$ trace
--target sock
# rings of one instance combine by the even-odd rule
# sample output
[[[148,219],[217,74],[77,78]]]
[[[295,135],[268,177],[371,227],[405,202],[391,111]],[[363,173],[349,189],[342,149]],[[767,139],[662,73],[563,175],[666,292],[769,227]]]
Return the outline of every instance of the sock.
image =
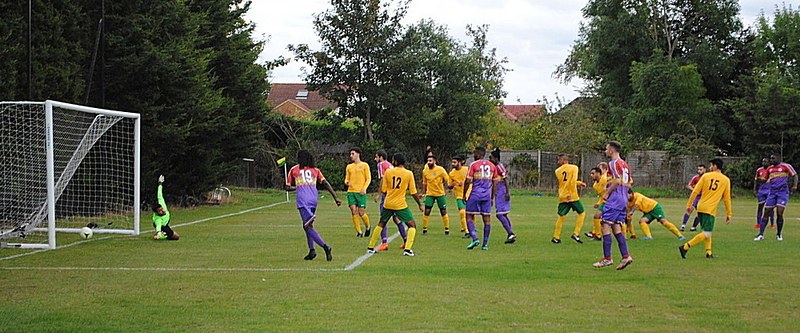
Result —
[[[695,228],[700,224],[700,221],[699,216],[696,216],[693,222],[692,227]]]
[[[698,244],[704,241],[706,237],[705,233],[701,232],[702,233],[699,233],[694,237],[686,243],[683,246],[684,250],[688,250],[689,248]]]
[[[621,233],[615,234],[615,236],[618,243],[619,250],[622,257],[624,258],[629,256],[626,239],[624,235]]]
[[[450,222],[449,215],[445,214],[446,215],[442,215],[442,219],[444,227],[446,231],[449,231],[450,226]]]
[[[424,215],[423,218],[423,230],[428,230],[429,225],[429,221],[430,217],[429,215]]]
[[[560,239],[560,236],[563,224],[566,217],[567,216],[559,216],[557,219],[553,236],[553,238]]]
[[[690,219],[690,214],[684,213],[683,219],[682,221],[682,225],[686,225],[688,221],[689,217]]]
[[[353,223],[355,229],[359,234],[363,232],[362,231],[359,221],[359,216],[357,215],[351,215]]]
[[[612,238],[610,234],[602,235],[603,239],[603,250],[604,258],[611,258],[611,252]]]
[[[405,247],[404,249],[408,250],[412,249],[416,233],[416,228],[414,227],[410,227],[407,229],[407,233],[408,237],[405,243]]]
[[[475,231],[475,227],[474,220],[467,220],[467,229],[473,241],[477,240],[477,236]]]
[[[777,217],[777,235],[782,235],[782,231],[784,224],[784,219],[782,215]]]
[[[683,236],[682,234],[676,226],[670,222],[665,220],[662,224],[665,228],[666,228],[676,236],[678,237],[682,237]]]
[[[380,238],[380,233],[383,228],[379,225],[377,226],[376,227],[375,232],[371,234],[369,242],[368,248],[374,249],[378,241],[379,236]]]
[[[621,226],[621,232],[625,235],[627,235],[627,224],[625,223],[623,223],[619,226]]]
[[[770,224],[774,224],[775,220],[775,214],[774,209],[772,214],[770,214],[769,218]]]
[[[630,233],[631,237],[634,237],[635,235],[635,231],[634,224],[631,222],[629,221],[625,223],[627,227],[627,231]]]
[[[398,230],[401,236],[402,239],[405,240],[407,239],[407,235],[406,228],[404,224],[404,223],[401,222],[396,224],[398,228]]]
[[[487,246],[488,244],[489,237],[491,230],[491,224],[489,223],[484,223],[484,227],[483,242],[482,246]]]
[[[313,241],[314,242],[324,248],[327,246],[323,239],[321,237],[315,229],[309,229],[308,228],[307,233]],[[313,248],[313,243],[312,245],[311,243],[309,248]]]
[[[380,233],[381,242],[383,243],[387,243],[388,241],[388,228],[380,228],[382,229]],[[376,231],[377,233],[377,228]]]
[[[313,250],[314,248],[314,240],[309,231],[313,229],[306,229],[305,232],[307,240],[307,244],[308,248]]]
[[[364,226],[368,229],[370,229],[370,221],[368,216],[366,213],[360,216],[360,217],[363,222]]]
[[[757,211],[756,222],[757,225],[760,225],[762,222],[763,210],[763,206],[761,207],[759,207]]]
[[[707,256],[712,254],[711,248],[712,244],[712,238],[710,237],[706,237],[704,241],[705,248]]]
[[[460,209],[459,212],[461,224],[461,227],[462,231],[466,231],[467,230],[466,217],[466,210],[464,209]]]
[[[499,214],[501,215],[497,215],[498,220],[499,220],[506,231],[508,235],[514,234],[510,219],[508,218],[508,214]]]
[[[651,230],[650,229],[648,224],[644,222],[639,222],[641,228],[643,233],[644,233],[645,237],[652,238]]]
[[[596,238],[601,236],[601,219],[599,218],[594,218],[593,221],[593,231],[592,231]]]
[[[767,217],[762,216],[762,219],[760,224],[759,225],[759,235],[763,235],[768,224]]]
[[[583,226],[586,214],[585,212],[583,213],[578,214],[576,221],[576,225],[573,233],[576,235],[580,236],[582,227]]]

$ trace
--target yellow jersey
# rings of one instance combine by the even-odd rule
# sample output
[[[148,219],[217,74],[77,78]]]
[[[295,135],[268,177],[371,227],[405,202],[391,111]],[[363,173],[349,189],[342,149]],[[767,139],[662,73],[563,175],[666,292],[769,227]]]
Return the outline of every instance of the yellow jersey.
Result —
[[[561,166],[554,171],[557,178],[559,186],[558,192],[559,202],[573,202],[579,200],[577,188],[579,184],[578,177],[579,170],[577,166],[568,163]]]
[[[697,206],[697,212],[716,215],[719,201],[722,200],[726,208],[726,217],[732,217],[731,194],[730,181],[728,177],[718,171],[711,171],[703,174],[691,194],[688,201],[687,208],[691,207],[693,202],[698,195],[701,196]]]
[[[599,201],[595,204],[599,205],[605,202],[603,198],[604,195],[607,190],[608,184],[609,179],[610,181],[610,177],[606,175],[601,175],[599,180],[595,182],[594,181],[593,188],[599,197]]]
[[[346,171],[345,182],[348,186],[347,192],[357,193],[362,191],[366,191],[371,181],[371,177],[370,168],[368,164],[364,162],[358,163],[351,163],[346,166]]]
[[[456,199],[463,199],[464,189],[464,185],[467,175],[468,171],[467,167],[462,166],[458,171],[454,168],[450,171],[449,176],[453,185],[453,192]]]
[[[637,206],[639,211],[646,214],[652,211],[658,203],[658,202],[650,198],[645,196],[640,193],[634,193],[633,201],[629,201],[629,210],[631,210]]]
[[[386,195],[383,208],[387,209],[398,210],[404,209],[408,207],[405,196],[407,190],[413,195],[417,193],[414,177],[412,171],[405,169],[402,165],[394,168],[387,170],[382,180],[381,189]]]
[[[432,169],[425,165],[422,172],[422,178],[423,184],[426,188],[426,196],[441,196],[445,195],[445,190],[444,186],[445,182],[449,186],[451,180],[445,169],[439,165],[435,165]]]

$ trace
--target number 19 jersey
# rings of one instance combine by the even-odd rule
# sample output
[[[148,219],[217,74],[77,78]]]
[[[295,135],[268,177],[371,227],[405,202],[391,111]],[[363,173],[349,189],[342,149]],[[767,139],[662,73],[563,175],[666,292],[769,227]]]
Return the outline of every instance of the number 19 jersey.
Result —
[[[472,181],[472,189],[468,200],[491,201],[493,182],[495,179],[500,180],[499,172],[496,166],[486,159],[481,159],[470,164],[468,171],[467,178]]]
[[[382,192],[386,193],[386,197],[383,206],[385,209],[398,210],[404,209],[408,207],[405,196],[407,190],[413,195],[417,193],[414,177],[412,172],[401,166],[399,166],[385,171],[381,186]]]

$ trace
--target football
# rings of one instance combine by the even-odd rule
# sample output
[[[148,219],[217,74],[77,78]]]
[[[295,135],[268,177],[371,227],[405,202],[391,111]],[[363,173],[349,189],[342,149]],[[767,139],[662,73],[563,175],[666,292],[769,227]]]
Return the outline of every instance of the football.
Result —
[[[88,227],[84,227],[82,228],[80,233],[82,238],[87,239],[91,238],[93,235],[93,231]]]

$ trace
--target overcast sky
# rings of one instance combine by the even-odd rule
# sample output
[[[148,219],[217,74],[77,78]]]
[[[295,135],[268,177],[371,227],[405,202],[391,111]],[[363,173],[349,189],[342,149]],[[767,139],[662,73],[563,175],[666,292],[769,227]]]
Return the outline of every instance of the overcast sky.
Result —
[[[504,90],[509,93],[505,100],[505,104],[536,104],[544,97],[552,101],[558,96],[566,103],[578,96],[584,82],[576,79],[566,86],[552,77],[553,70],[565,60],[577,35],[582,16],[581,10],[586,4],[587,0],[412,0],[404,24],[409,25],[424,19],[431,19],[437,23],[448,27],[450,36],[466,41],[466,25],[489,24],[489,46],[497,49],[497,55],[508,59],[507,68],[513,70],[505,75]],[[293,54],[287,50],[287,44],[309,44],[312,49],[319,49],[319,43],[312,24],[313,16],[330,8],[330,0],[306,0],[284,1],[253,0],[247,18],[256,24],[256,38],[268,41],[261,56],[262,61],[274,59],[280,56],[291,58]],[[745,26],[752,26],[761,11],[771,16],[780,0],[741,0],[741,19]],[[272,71],[270,83],[296,83],[303,82],[300,62],[294,62]]]

